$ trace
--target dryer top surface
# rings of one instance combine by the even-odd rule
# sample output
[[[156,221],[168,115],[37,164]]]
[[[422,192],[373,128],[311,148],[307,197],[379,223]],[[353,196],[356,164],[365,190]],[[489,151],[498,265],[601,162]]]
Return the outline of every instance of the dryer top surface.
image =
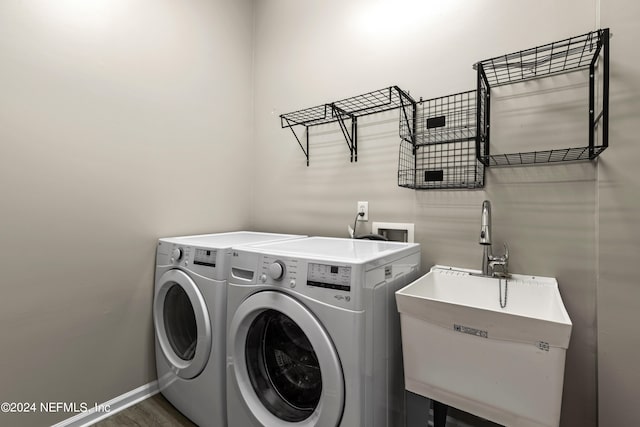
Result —
[[[299,238],[304,236],[284,234],[255,232],[239,231],[237,232],[220,233],[164,238],[160,238],[161,241],[189,246],[195,246],[221,249],[228,248],[239,245],[244,245],[253,243],[257,243]]]

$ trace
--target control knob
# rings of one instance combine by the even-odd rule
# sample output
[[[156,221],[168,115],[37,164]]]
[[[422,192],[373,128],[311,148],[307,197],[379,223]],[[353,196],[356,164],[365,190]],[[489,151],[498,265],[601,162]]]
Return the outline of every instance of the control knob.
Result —
[[[179,260],[181,259],[183,254],[181,249],[180,248],[176,248],[172,250],[171,258],[172,262],[175,261]]]
[[[268,272],[269,276],[274,280],[281,280],[283,277],[285,272],[285,268],[284,264],[280,261],[276,261],[269,265]]]

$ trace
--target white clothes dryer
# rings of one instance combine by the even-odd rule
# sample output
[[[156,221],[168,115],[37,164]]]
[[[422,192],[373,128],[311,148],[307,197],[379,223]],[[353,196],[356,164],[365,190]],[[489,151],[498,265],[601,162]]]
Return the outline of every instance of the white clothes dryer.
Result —
[[[227,411],[229,427],[396,427],[404,424],[404,391],[399,317],[395,304],[394,292],[420,276],[420,246],[416,244],[361,240],[311,237],[303,239],[236,247],[232,258],[227,296],[228,305],[227,378]]]
[[[298,238],[303,236],[248,232],[224,233],[159,239],[156,256],[155,284],[153,310],[155,338],[156,366],[160,391],[174,407],[201,427],[210,426],[221,427],[226,426],[226,382],[225,378],[226,336],[226,296],[228,267],[233,245]]]

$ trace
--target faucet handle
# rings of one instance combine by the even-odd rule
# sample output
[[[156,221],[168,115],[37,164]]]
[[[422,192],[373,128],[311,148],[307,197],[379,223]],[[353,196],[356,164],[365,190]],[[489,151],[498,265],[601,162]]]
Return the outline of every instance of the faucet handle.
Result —
[[[496,260],[493,265],[494,269],[492,273],[493,277],[506,278],[512,277],[509,271],[509,251],[506,242],[503,244],[505,251],[503,257],[496,257]],[[495,267],[499,265],[501,267],[501,271],[495,271]]]
[[[504,243],[505,252],[503,256],[497,256],[489,255],[488,264],[492,277],[507,278],[511,276],[508,270],[509,258],[509,252],[508,247],[506,243]],[[500,268],[500,270],[496,270],[496,266]]]
[[[508,262],[509,254],[509,252],[508,247],[506,243],[503,244],[505,250],[504,255],[500,256],[489,255],[489,259],[490,261],[494,261],[500,263]]]

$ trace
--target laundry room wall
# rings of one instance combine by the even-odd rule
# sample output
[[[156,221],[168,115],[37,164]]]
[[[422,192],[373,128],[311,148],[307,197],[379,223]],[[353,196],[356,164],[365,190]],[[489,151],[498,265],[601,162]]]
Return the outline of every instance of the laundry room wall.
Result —
[[[252,50],[252,2],[248,0],[127,1],[121,0],[8,0],[0,2],[0,293],[0,402],[26,402],[101,403],[155,380],[152,311],[155,247],[158,237],[247,228],[251,181],[247,169],[251,154]],[[23,426],[49,425],[76,414],[68,411],[44,412],[38,407],[35,413],[0,414],[0,425]]]
[[[410,92],[415,99],[438,97],[476,88],[473,62],[611,26],[614,35],[622,24],[627,56],[638,35],[630,26],[638,21],[637,7],[627,0],[575,0],[524,2],[493,0],[478,2],[451,1],[377,0],[305,2],[275,0],[256,3],[255,34],[255,153],[252,225],[287,232],[347,237],[347,226],[353,223],[358,199],[369,201],[369,221],[415,222],[417,242],[422,244],[423,271],[435,264],[480,268],[482,250],[478,243],[481,203],[486,198],[493,202],[494,251],[501,252],[502,241],[509,243],[511,271],[556,277],[574,328],[567,356],[561,426],[568,427],[598,426],[598,413],[617,414],[626,422],[637,415],[623,415],[622,401],[629,404],[640,395],[635,377],[627,377],[624,389],[616,390],[616,378],[624,376],[624,367],[613,362],[630,363],[637,339],[623,345],[622,334],[632,335],[630,328],[637,323],[637,305],[624,295],[634,295],[630,273],[637,263],[638,241],[633,233],[625,234],[625,256],[617,256],[617,238],[630,228],[635,208],[628,210],[638,179],[627,180],[637,154],[631,141],[639,108],[625,92],[638,77],[636,60],[620,61],[616,35],[612,42],[612,85],[619,93],[610,100],[618,115],[629,131],[610,129],[611,147],[598,162],[488,170],[484,190],[416,191],[397,187],[398,139],[398,111],[358,119],[358,162],[350,163],[348,147],[336,123],[310,128],[310,167],[290,130],[281,128],[278,115],[395,85]],[[524,93],[498,89],[492,103],[492,152],[528,151],[586,145],[587,86],[584,72],[516,86]],[[598,292],[598,269],[606,259],[608,271],[618,271],[617,262],[625,262],[624,275],[607,278],[606,290]],[[606,323],[605,338],[613,347],[598,351],[596,304]],[[600,363],[601,393],[598,403],[597,356],[610,352]],[[628,169],[618,171],[615,160],[625,158]],[[370,222],[358,226],[358,234],[370,231]],[[631,322],[618,334],[615,329],[620,321]],[[610,185],[598,180],[605,167]],[[602,421],[601,425],[636,425],[630,422],[610,423]],[[602,368],[615,375],[603,381]],[[627,301],[624,311],[616,311],[621,301]],[[610,211],[601,210],[603,196]],[[304,144],[304,129],[296,129]],[[608,227],[607,238],[601,232]]]
[[[640,158],[640,145],[638,139],[640,127],[640,59],[637,54],[637,44],[640,37],[640,6],[637,2],[622,0],[602,0],[601,20],[603,25],[611,27],[613,31],[611,65],[611,111],[610,134],[613,146],[599,164],[598,177],[599,210],[598,215],[599,272],[598,291],[598,354],[599,416],[600,426],[640,426],[640,412],[637,407],[640,397],[640,372],[637,368],[637,355],[640,348],[640,335],[636,329],[640,321],[640,282],[637,277],[640,259],[640,175],[637,171]]]

